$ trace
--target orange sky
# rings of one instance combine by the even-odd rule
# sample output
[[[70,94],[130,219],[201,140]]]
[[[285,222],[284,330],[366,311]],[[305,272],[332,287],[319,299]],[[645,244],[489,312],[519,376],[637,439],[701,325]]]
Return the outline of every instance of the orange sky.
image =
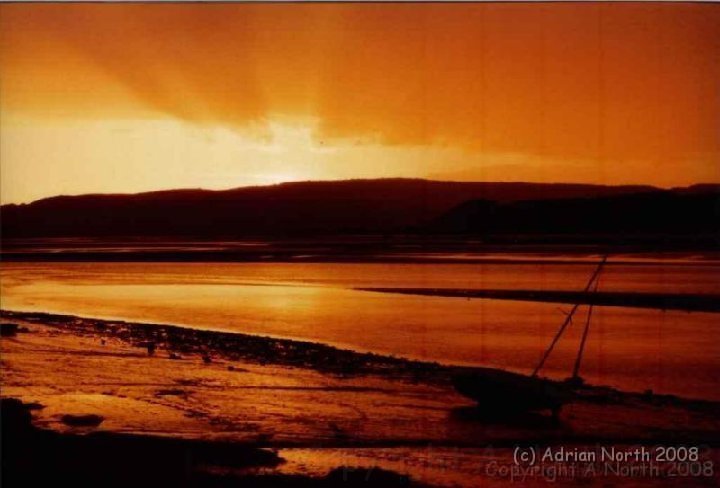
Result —
[[[668,186],[720,179],[720,5],[704,4],[529,4],[73,4],[13,4],[0,6],[0,82],[2,202],[20,202],[61,193],[128,192],[177,187],[223,188],[290,180],[398,176],[459,180],[575,181],[605,183],[645,183]]]

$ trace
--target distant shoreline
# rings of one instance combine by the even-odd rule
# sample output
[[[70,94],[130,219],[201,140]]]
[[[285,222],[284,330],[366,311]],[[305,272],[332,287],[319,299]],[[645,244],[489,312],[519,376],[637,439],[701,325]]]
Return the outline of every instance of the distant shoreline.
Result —
[[[417,239],[384,240],[379,236],[359,236],[355,238],[346,237],[341,240],[326,239],[250,241],[243,240],[214,242],[190,241],[150,241],[146,243],[123,240],[34,240],[30,243],[3,239],[0,260],[7,262],[153,262],[182,263],[207,262],[230,263],[268,263],[429,264],[592,265],[597,263],[602,255],[608,254],[610,258],[608,266],[626,266],[649,265],[678,266],[691,265],[720,266],[720,253],[717,248],[686,249],[680,248],[659,249],[638,247],[586,246],[577,245],[485,244],[468,241],[451,242]]]
[[[358,256],[315,256],[311,257],[289,255],[285,256],[257,257],[233,254],[213,253],[55,253],[0,253],[0,261],[18,263],[42,263],[65,262],[90,263],[94,262],[125,263],[139,262],[146,263],[229,263],[288,264],[295,263],[360,264],[439,264],[450,265],[454,264],[531,265],[593,265],[593,260],[555,260],[513,259],[433,258]],[[634,266],[653,265],[675,266],[694,265],[720,267],[720,261],[685,261],[687,262],[615,260],[610,265]]]

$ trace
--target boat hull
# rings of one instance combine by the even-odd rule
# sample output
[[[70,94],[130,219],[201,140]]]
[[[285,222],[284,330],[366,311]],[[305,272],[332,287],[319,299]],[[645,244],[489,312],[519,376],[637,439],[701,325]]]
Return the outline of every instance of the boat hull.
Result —
[[[454,386],[459,393],[478,402],[478,408],[489,413],[505,413],[503,414],[550,410],[556,416],[563,405],[572,399],[572,391],[567,387],[554,381],[495,370],[487,370],[456,375],[453,379]]]

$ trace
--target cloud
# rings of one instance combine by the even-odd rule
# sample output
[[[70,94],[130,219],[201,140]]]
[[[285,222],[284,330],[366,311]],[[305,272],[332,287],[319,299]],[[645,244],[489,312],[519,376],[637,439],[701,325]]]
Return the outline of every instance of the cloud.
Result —
[[[720,156],[717,122],[720,116],[720,8],[696,4],[59,4],[1,5],[3,83],[0,91],[3,114],[19,112],[45,117],[88,118],[151,118],[163,114],[201,125],[268,130],[266,122],[279,116],[310,117],[319,122],[313,134],[318,140],[373,141],[386,145],[455,147],[483,155],[517,153],[550,160],[587,161],[616,173],[624,161],[645,161],[640,171],[649,174],[659,164],[672,171],[671,163],[698,153]]]

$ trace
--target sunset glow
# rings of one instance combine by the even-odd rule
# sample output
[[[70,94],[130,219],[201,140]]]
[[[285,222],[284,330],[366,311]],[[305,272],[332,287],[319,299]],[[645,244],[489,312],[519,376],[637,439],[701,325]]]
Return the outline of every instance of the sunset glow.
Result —
[[[298,180],[401,176],[451,180],[628,183],[673,186],[720,180],[720,37],[720,10],[714,5],[688,4],[389,4],[41,5],[1,5],[2,202],[24,202],[52,195],[97,192],[131,192],[180,187],[224,188]]]

